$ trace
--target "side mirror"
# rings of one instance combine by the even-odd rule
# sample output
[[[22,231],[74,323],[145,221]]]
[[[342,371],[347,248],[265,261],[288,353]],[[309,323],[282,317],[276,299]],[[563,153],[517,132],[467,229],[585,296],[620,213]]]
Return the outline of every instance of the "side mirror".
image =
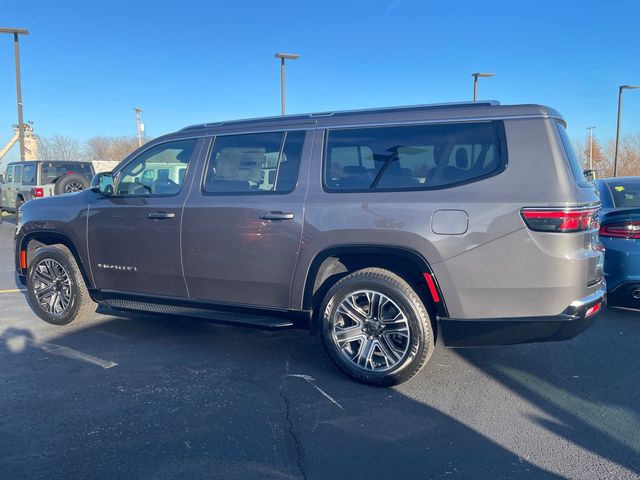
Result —
[[[101,172],[96,175],[92,180],[90,189],[95,192],[104,195],[108,196],[114,194],[114,189],[113,174],[110,172]]]
[[[597,175],[596,170],[590,169],[586,169],[588,170],[583,170],[583,174],[587,180],[588,181],[592,181],[596,179],[597,177]]]

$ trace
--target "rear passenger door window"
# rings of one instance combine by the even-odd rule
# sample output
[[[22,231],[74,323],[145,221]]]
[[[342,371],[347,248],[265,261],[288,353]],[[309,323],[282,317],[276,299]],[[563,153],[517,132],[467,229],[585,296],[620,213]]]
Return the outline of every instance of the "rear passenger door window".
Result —
[[[291,192],[297,183],[298,173],[305,132],[300,130],[290,132],[274,132],[219,136],[215,138],[206,169],[203,187],[203,192],[211,194],[262,194]]]
[[[17,165],[16,167],[15,165],[14,178],[14,183],[16,184],[20,184],[22,177],[22,165]]]
[[[324,164],[324,186],[329,191],[400,190],[440,188],[457,185],[495,174],[503,169],[506,161],[501,122],[483,122],[477,123],[426,125],[330,130],[327,135]]]

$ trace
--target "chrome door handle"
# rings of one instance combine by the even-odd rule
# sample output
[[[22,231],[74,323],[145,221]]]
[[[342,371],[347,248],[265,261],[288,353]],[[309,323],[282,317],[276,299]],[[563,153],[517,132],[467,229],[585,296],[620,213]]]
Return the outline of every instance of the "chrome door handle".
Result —
[[[294,218],[294,213],[290,212],[286,212],[272,211],[274,212],[270,212],[260,215],[260,218],[264,220],[289,220]]]
[[[154,213],[150,213],[146,216],[150,219],[168,219],[173,218],[175,217],[175,213],[160,212],[152,212]]]

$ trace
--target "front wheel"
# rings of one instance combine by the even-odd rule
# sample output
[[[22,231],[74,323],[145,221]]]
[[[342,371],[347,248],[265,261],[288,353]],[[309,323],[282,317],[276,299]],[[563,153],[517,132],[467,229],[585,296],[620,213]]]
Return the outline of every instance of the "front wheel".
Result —
[[[402,383],[416,374],[430,358],[435,348],[430,317],[419,296],[407,282],[392,272],[379,268],[367,268],[353,273],[341,279],[329,291],[325,297],[320,311],[322,315],[322,337],[324,346],[334,363],[350,376],[365,383],[388,386]]]
[[[80,271],[71,252],[65,247],[61,245],[43,247],[37,250],[29,265],[27,279],[27,297],[29,305],[35,314],[46,322],[57,325],[65,325],[74,321],[79,322],[85,320],[96,311],[97,304],[91,299]]]

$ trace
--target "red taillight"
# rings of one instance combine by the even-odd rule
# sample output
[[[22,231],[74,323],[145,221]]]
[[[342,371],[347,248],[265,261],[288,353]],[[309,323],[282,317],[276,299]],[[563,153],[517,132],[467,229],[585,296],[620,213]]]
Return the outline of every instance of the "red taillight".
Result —
[[[33,194],[34,198],[40,198],[44,197],[44,189],[40,187],[37,187],[33,188]]]
[[[640,222],[636,221],[629,221],[627,222],[610,224],[602,226],[599,231],[600,236],[607,237],[615,237],[631,239],[640,239]]]
[[[599,303],[595,305],[594,305],[588,309],[587,310],[585,314],[585,318],[588,317],[592,316],[599,312],[601,310],[602,304],[603,303]]]
[[[552,209],[530,208],[525,208],[520,212],[529,229],[542,232],[575,232],[588,230],[598,227],[598,216],[599,208],[573,209]]]

